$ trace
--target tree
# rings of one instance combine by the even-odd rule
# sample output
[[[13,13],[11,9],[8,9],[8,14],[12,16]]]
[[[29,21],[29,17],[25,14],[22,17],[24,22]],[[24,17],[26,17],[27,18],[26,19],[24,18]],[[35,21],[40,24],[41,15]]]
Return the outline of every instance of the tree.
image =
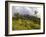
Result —
[[[39,12],[35,10],[35,15]]]
[[[15,13],[14,15],[17,20],[21,17],[20,16],[19,13]]]

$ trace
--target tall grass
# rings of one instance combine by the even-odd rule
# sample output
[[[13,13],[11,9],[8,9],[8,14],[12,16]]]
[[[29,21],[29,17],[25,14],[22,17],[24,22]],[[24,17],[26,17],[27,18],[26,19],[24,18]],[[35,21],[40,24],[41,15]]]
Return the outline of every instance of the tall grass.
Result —
[[[12,30],[29,30],[36,29],[40,29],[40,18],[38,18],[34,16],[28,16],[30,15],[26,16],[28,15],[23,15],[15,14],[15,17],[12,17]]]

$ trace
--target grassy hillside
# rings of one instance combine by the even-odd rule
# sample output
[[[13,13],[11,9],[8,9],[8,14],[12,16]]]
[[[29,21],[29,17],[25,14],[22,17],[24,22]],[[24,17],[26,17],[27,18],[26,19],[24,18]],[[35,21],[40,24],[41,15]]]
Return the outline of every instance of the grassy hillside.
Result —
[[[40,18],[34,17],[36,16],[25,15],[21,15],[18,13],[14,14],[14,17],[12,17],[12,30],[27,30],[36,29],[40,29]]]

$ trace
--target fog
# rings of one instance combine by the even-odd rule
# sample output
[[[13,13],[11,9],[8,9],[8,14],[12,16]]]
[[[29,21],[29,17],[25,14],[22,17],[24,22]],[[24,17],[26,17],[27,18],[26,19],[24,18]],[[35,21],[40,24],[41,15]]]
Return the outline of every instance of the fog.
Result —
[[[31,16],[32,14],[32,16],[36,16],[40,18],[40,13],[41,15],[40,11],[41,13],[40,9],[42,8],[30,7],[23,7],[17,6],[13,6],[12,9],[12,15],[14,15],[14,13],[18,13],[22,15],[26,14],[25,15],[27,14]],[[35,14],[35,11],[37,11],[37,14]]]

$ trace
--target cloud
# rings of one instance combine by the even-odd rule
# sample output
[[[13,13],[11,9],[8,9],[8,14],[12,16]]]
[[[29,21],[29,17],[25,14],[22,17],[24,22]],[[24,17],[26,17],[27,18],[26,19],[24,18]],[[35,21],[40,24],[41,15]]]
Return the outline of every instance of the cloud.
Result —
[[[22,14],[26,14],[35,16],[40,17],[40,9],[38,8],[29,7],[25,7],[13,6],[12,8],[12,12],[13,16],[15,12],[16,13],[19,12],[17,13],[24,15]],[[35,15],[34,15],[35,11],[35,10],[39,12]]]

